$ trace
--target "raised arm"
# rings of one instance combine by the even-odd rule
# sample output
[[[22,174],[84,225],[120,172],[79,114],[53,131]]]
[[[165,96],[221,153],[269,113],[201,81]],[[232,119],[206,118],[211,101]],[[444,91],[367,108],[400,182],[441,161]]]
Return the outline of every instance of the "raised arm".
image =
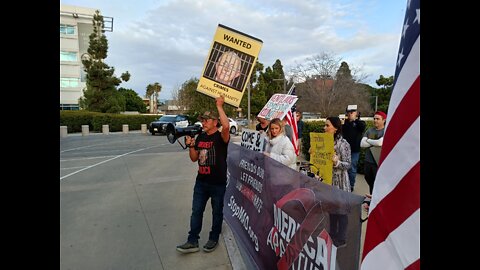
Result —
[[[216,98],[216,105],[222,127],[221,135],[224,142],[228,144],[230,137],[230,132],[229,121],[226,114],[225,113],[223,108],[224,100],[224,96],[220,96]]]

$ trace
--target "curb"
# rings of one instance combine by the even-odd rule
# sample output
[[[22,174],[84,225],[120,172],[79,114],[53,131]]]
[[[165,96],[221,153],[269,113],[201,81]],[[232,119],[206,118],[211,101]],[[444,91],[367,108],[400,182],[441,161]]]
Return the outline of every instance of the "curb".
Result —
[[[227,251],[232,267],[233,270],[246,270],[247,268],[244,262],[234,236],[230,228],[227,223],[223,221],[224,226],[223,227],[223,231],[222,233],[224,241]]]

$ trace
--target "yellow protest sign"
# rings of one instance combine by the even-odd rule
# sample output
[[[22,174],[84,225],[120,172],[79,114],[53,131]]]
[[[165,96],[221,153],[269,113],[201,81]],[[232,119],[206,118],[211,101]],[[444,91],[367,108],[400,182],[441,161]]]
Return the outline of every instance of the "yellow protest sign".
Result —
[[[318,133],[310,132],[310,146],[311,144],[310,153],[310,161],[308,161],[320,170],[319,174],[323,180],[324,183],[332,185],[332,177],[333,163],[332,159],[334,152],[334,145],[333,134],[327,133]]]
[[[207,58],[198,84],[197,91],[215,98],[221,95],[225,96],[225,102],[238,108],[244,92],[262,46],[263,41],[226,26],[219,24],[215,33],[213,42],[210,48],[210,52]]]

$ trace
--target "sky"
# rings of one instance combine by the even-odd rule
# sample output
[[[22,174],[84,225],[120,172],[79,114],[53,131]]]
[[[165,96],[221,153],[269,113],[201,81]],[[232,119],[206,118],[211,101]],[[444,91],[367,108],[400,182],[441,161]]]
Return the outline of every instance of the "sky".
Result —
[[[158,99],[172,99],[172,91],[191,78],[200,78],[218,23],[262,40],[263,44],[258,59],[265,67],[273,65],[277,59],[281,61],[287,77],[291,68],[311,57],[325,52],[330,53],[348,63],[350,67],[361,68],[368,76],[364,82],[378,88],[374,81],[381,75],[388,77],[394,74],[407,0],[217,0],[61,0],[60,4],[99,9],[102,15],[113,18],[113,32],[106,32],[109,46],[108,55],[105,61],[108,65],[115,68],[115,75],[119,77],[124,72],[128,71],[131,75],[130,81],[119,84],[122,87],[135,90],[142,98],[145,94],[147,85],[158,82],[163,86]]]

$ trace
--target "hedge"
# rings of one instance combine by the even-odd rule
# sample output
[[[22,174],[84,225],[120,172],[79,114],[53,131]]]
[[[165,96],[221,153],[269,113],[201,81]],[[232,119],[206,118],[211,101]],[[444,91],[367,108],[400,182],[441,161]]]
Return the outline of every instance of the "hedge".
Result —
[[[90,131],[97,132],[102,132],[102,125],[109,125],[109,131],[112,132],[122,131],[122,127],[125,123],[129,126],[129,130],[140,130],[142,124],[148,124],[161,116],[155,115],[130,115],[107,113],[103,113],[83,111],[60,111],[60,126],[67,126],[68,133],[81,132],[81,125],[88,125]]]

